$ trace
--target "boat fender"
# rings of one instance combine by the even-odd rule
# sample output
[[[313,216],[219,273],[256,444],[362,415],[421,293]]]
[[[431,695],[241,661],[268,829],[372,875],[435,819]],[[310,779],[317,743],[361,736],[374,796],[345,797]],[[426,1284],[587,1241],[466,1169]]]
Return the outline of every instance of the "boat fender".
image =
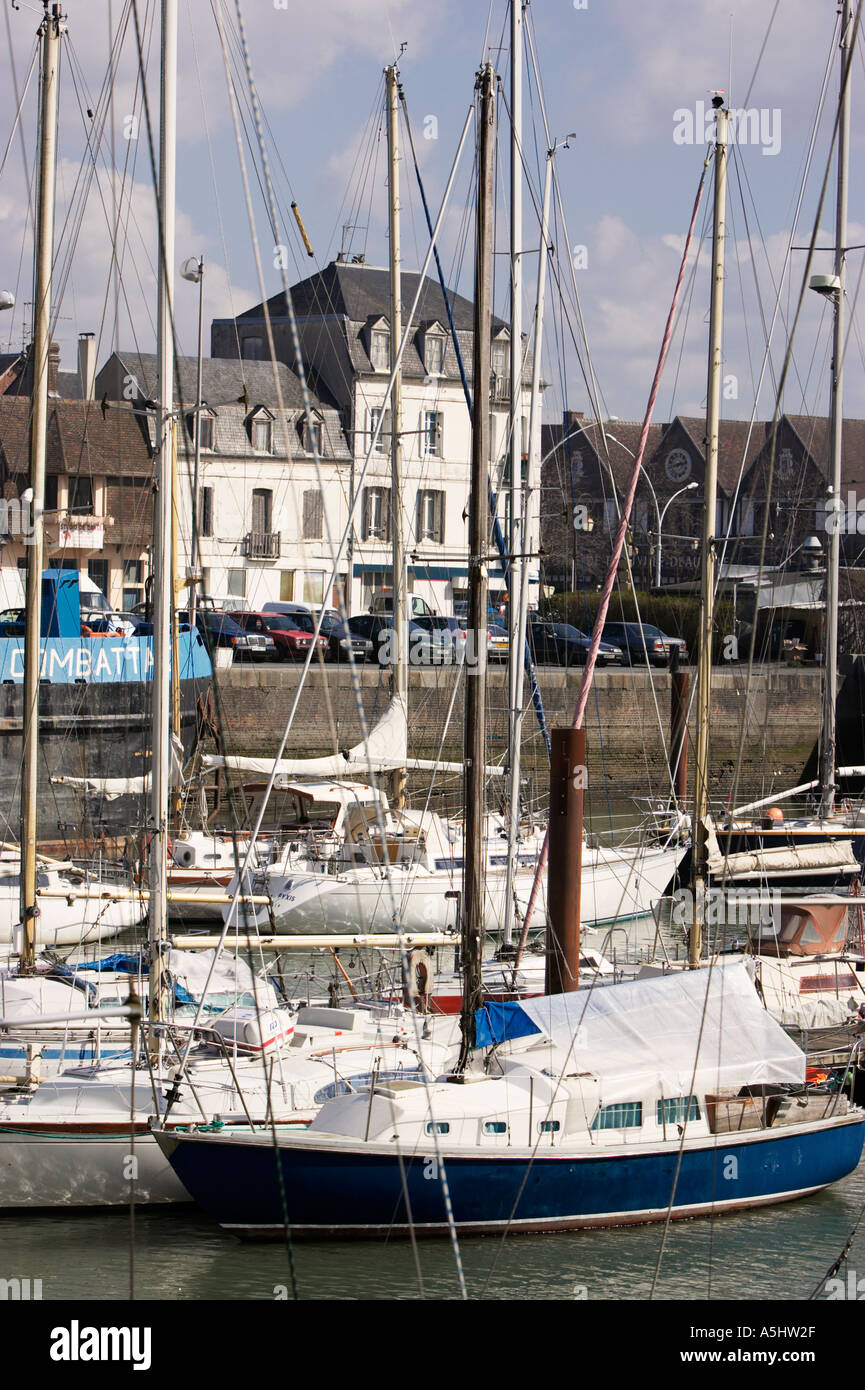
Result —
[[[195,866],[195,849],[190,845],[181,843],[174,846],[173,851],[173,858],[174,862],[177,866],[186,868]]]
[[[409,990],[413,998],[426,999],[433,991],[435,976],[433,966],[432,949],[428,947],[414,948],[409,954]]]

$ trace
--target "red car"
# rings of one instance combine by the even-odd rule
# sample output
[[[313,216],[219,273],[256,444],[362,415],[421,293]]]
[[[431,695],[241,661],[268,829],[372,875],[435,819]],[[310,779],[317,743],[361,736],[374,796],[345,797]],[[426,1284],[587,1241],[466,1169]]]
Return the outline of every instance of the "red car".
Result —
[[[274,613],[254,613],[235,611],[229,614],[245,631],[260,633],[273,639],[275,660],[304,659],[314,641],[324,657],[327,647],[327,638],[320,635],[316,640],[311,625],[308,631],[294,627],[294,616]]]

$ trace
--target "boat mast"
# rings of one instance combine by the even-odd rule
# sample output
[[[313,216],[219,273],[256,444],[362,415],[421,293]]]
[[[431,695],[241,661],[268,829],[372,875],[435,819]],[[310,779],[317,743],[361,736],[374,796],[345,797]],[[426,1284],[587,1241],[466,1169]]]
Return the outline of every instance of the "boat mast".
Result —
[[[468,631],[476,636],[476,660],[466,666],[464,757],[465,838],[462,931],[463,1005],[461,1019],[462,1042],[458,1070],[465,1070],[474,1041],[474,1013],[481,1005],[481,974],[485,890],[483,864],[485,742],[486,734],[485,694],[488,582],[487,570],[489,426],[491,338],[490,334],[495,128],[494,71],[488,62],[479,73],[477,218],[476,233],[473,341],[473,417],[469,515],[469,586]]]
[[[510,318],[510,452],[509,505],[509,592],[508,615],[509,651],[508,676],[509,703],[508,750],[509,772],[508,851],[503,929],[503,945],[512,943],[514,914],[513,891],[514,864],[519,835],[522,709],[525,630],[520,609],[523,588],[521,578],[526,563],[522,538],[522,438],[522,171],[521,163],[523,26],[522,0],[511,0],[511,80],[510,251],[511,283]]]
[[[723,107],[723,96],[715,96],[714,203],[706,429],[701,591],[699,630],[697,719],[695,769],[693,906],[689,948],[689,964],[692,969],[699,966],[702,953],[702,932],[708,871],[708,814],[709,727],[711,704],[713,616],[716,565],[715,536],[717,501],[717,479],[722,349],[728,111]]]
[[[23,756],[21,803],[21,917],[23,928],[20,962],[23,972],[35,968],[35,947],[38,910],[36,897],[40,647],[42,611],[42,578],[44,547],[43,508],[44,504],[54,217],[59,41],[65,26],[59,4],[50,5],[44,0],[44,15],[38,32],[41,40],[40,149],[35,264],[33,373],[29,462],[32,499],[32,536],[27,553],[25,649],[22,710]]]
[[[395,64],[385,69],[388,120],[389,194],[389,258],[391,295],[390,366],[394,375],[391,400],[391,517],[393,588],[391,675],[391,696],[405,702],[407,695],[407,636],[405,546],[403,530],[401,433],[402,417],[402,371],[397,359],[402,336],[401,270],[398,123],[399,117],[399,74]],[[392,771],[391,803],[399,810],[405,805],[406,768],[397,768]]]
[[[848,66],[852,59],[850,44],[851,24],[851,0],[843,0],[840,41],[841,59],[841,83],[838,137],[836,222],[834,273],[838,282],[833,295],[834,309],[830,433],[831,478],[830,497],[833,505],[838,508],[841,496],[843,409],[842,401],[847,235],[847,189],[849,152],[850,104]],[[824,651],[823,722],[820,755],[821,815],[825,818],[833,813],[835,800],[836,736],[836,709],[838,666],[838,620],[840,571],[840,529],[838,514],[830,531],[826,583],[826,617]]]
[[[177,36],[177,0],[161,0],[162,59],[161,64],[157,350],[159,365],[158,451],[155,466],[155,509],[153,609],[152,775],[149,924],[151,957],[150,970],[149,1017],[152,1024],[164,1018],[162,951],[167,932],[167,858],[169,821],[172,634],[172,612],[174,604],[172,554],[174,426],[174,365],[172,295],[175,231]]]

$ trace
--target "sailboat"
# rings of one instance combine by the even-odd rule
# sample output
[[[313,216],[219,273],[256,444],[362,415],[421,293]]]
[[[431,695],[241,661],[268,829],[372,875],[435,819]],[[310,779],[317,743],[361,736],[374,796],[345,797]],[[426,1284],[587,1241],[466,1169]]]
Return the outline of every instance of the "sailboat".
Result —
[[[853,1171],[865,1142],[865,1113],[837,1094],[805,1085],[805,1056],[762,1007],[744,962],[603,989],[481,1006],[483,756],[486,709],[476,681],[466,689],[462,1048],[456,1068],[435,1081],[378,1083],[329,1101],[303,1133],[156,1129],[156,1139],[185,1188],[225,1228],[248,1238],[273,1238],[291,1232],[317,1236],[519,1232],[658,1221],[789,1200],[819,1190]],[[487,63],[480,73],[475,313],[476,317],[475,406],[470,533],[470,621],[485,629],[485,531],[481,500],[487,405],[481,352],[488,338],[495,75]]]

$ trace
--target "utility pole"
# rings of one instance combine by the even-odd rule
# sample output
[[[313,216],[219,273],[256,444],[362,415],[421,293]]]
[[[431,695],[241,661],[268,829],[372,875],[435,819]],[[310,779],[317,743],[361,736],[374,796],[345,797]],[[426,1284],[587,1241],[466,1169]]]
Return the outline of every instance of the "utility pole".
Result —
[[[478,167],[473,342],[473,418],[469,521],[469,588],[468,631],[476,635],[476,662],[466,667],[464,754],[464,820],[465,828],[462,933],[463,1002],[461,1021],[462,1041],[458,1072],[465,1070],[474,1041],[474,1018],[482,1000],[481,983],[484,911],[484,788],[486,723],[485,698],[488,580],[487,566],[491,305],[495,127],[494,75],[492,64],[486,63],[479,74],[480,97],[478,119]]]
[[[40,141],[36,248],[33,359],[33,388],[29,462],[32,497],[32,535],[27,557],[25,647],[22,714],[23,754],[21,801],[21,916],[23,932],[20,961],[23,972],[35,969],[36,926],[38,914],[36,894],[37,866],[37,823],[40,653],[42,616],[42,577],[44,554],[44,509],[47,415],[54,221],[59,39],[65,28],[59,5],[44,2],[44,15],[38,32],[41,42]]]
[[[405,551],[403,528],[401,435],[402,421],[402,371],[397,361],[402,329],[398,122],[399,114],[399,73],[393,64],[385,70],[388,120],[390,281],[391,287],[390,362],[394,376],[391,401],[391,519],[393,586],[391,673],[391,696],[405,703],[407,695],[407,621]],[[405,805],[406,768],[397,768],[392,771],[391,802],[398,810]]]
[[[711,707],[713,613],[716,563],[715,538],[723,315],[726,187],[728,114],[720,95],[713,98],[716,121],[713,230],[706,430],[706,459],[702,548],[702,573],[699,633],[697,720],[695,766],[693,911],[689,945],[689,967],[696,968],[701,964],[702,936],[708,872],[708,814],[709,727]]]
[[[830,430],[831,498],[834,506],[839,507],[842,486],[843,372],[847,242],[847,188],[850,123],[850,84],[847,71],[852,59],[850,44],[851,26],[851,0],[843,0],[840,42],[841,58],[841,89],[838,135],[837,189],[834,273],[838,282],[833,296],[834,308]],[[836,711],[838,664],[838,619],[840,588],[840,533],[839,518],[836,512],[830,534],[826,581],[825,662],[824,666],[823,721],[820,755],[821,817],[832,816],[835,801],[836,733]]]

